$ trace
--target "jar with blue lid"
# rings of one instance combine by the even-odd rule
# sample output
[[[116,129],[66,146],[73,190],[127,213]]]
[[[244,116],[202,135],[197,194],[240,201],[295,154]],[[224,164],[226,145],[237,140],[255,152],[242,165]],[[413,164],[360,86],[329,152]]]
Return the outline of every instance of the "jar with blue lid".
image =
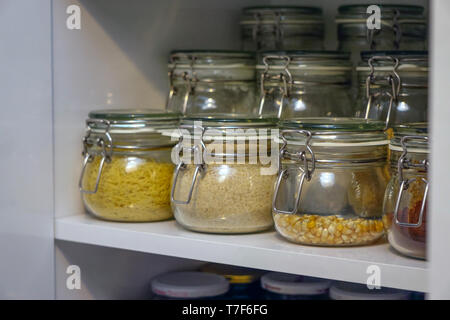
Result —
[[[272,272],[261,277],[261,286],[265,292],[265,298],[269,300],[328,300],[328,290],[331,284],[330,280],[291,274]]]

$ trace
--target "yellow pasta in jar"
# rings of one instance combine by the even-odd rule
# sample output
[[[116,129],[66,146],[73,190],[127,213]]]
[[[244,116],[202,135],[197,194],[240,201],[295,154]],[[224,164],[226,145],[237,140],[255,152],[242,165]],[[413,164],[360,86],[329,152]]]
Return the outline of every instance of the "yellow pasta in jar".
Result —
[[[165,220],[172,217],[170,205],[170,190],[174,165],[170,163],[158,162],[150,158],[114,155],[109,163],[105,162],[101,175],[97,192],[93,194],[84,194],[84,202],[87,210],[96,216],[107,220],[136,222]],[[100,162],[100,156],[96,156],[92,162],[87,165],[83,183],[85,189],[94,190]]]

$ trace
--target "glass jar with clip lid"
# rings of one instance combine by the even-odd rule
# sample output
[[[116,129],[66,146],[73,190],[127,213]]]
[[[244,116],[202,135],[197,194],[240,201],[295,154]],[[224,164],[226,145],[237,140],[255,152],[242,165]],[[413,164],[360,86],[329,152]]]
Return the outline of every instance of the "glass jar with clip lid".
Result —
[[[178,155],[171,195],[171,201],[175,217],[178,223],[188,229],[195,231],[214,233],[245,233],[262,231],[270,228],[273,224],[271,213],[271,200],[277,168],[277,146],[272,143],[275,135],[271,133],[271,129],[275,128],[275,119],[249,118],[244,119],[236,118],[224,118],[206,117],[200,118],[186,117],[181,120],[180,133],[180,141],[174,149],[174,156]]]
[[[265,115],[275,116],[282,119],[305,117],[352,117],[354,113],[349,93],[352,69],[349,59],[349,54],[331,51],[287,51],[285,52],[266,52],[260,55],[257,67],[258,86],[260,99],[258,111],[260,116]]]
[[[357,69],[359,85],[359,93],[357,101],[357,116],[385,121],[387,128],[399,124],[427,121],[428,79],[428,57],[427,52],[421,51],[407,51],[403,52],[387,51],[377,51],[373,52],[362,52],[363,63]]]
[[[324,23],[321,9],[314,7],[284,6],[266,6],[262,7],[248,7],[243,9],[242,17],[240,22],[243,46],[243,50],[250,51],[277,50],[319,50],[323,49],[324,30]]]
[[[166,130],[174,130],[179,124],[179,114],[148,110],[100,110],[90,112],[89,117],[86,121],[86,133],[83,139],[83,150],[84,160],[79,182],[79,186],[84,204],[88,212],[99,218],[115,221],[134,222],[141,222],[162,220],[171,218],[172,214],[170,206],[170,187],[174,166],[171,160],[171,149],[175,143],[167,136],[162,134]]]
[[[427,198],[429,187],[429,183],[427,175],[429,165],[428,134],[427,123],[413,123],[406,125],[399,125],[394,128],[394,136],[390,143],[391,155],[391,165],[393,174],[386,191],[383,209],[384,214],[383,219],[387,228],[388,240],[391,246],[399,252],[405,255],[417,258],[426,259],[427,211]]]
[[[273,199],[273,212],[276,230],[285,238],[291,241],[303,244],[327,246],[349,246],[370,244],[381,238],[384,233],[382,219],[382,204],[387,182],[389,177],[386,165],[387,146],[388,142],[384,130],[384,122],[351,118],[304,118],[281,121],[281,133],[280,166]]]
[[[252,53],[236,51],[173,51],[170,57],[169,68],[169,94],[167,99],[166,110],[181,113],[188,116],[195,116],[219,114],[229,114],[238,117],[252,116],[256,115],[255,90],[255,59]]]

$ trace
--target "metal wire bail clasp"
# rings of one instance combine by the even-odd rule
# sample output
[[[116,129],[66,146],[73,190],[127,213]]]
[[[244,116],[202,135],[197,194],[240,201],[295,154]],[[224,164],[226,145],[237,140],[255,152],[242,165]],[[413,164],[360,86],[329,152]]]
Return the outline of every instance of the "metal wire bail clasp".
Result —
[[[375,72],[374,61],[389,61],[393,62],[392,72],[385,78],[391,88],[391,92],[387,91],[386,93],[390,98],[386,117],[385,122],[385,128],[388,127],[394,102],[397,102],[401,87],[401,79],[397,71],[399,64],[399,59],[395,57],[389,56],[373,56],[368,60],[368,64],[370,68],[370,73],[366,80],[366,93],[367,103],[365,115],[365,119],[369,119],[369,116],[374,98],[380,95],[380,93],[371,94],[371,85],[375,80]]]
[[[265,89],[265,81],[273,79],[279,81],[281,85],[280,85],[279,89],[281,93],[280,105],[278,111],[278,118],[280,118],[282,111],[285,98],[289,97],[293,81],[291,73],[288,68],[291,61],[290,57],[286,55],[268,55],[263,57],[263,63],[265,67],[264,71],[261,75],[260,84],[260,91],[261,93],[259,105],[259,116],[263,115],[263,111],[267,94],[273,93],[273,89]],[[285,61],[285,63],[283,66],[283,71],[278,75],[274,77],[269,77],[270,64],[270,60],[274,59],[281,59]]]
[[[204,142],[203,137],[205,130],[206,129],[202,127],[194,126],[194,128],[201,129],[200,145],[196,144],[189,148],[183,148],[183,135],[180,135],[179,142],[175,147],[179,155],[185,150],[188,151],[193,151],[197,156],[201,157],[201,163],[196,164],[188,194],[187,199],[185,200],[179,200],[175,199],[175,193],[176,187],[178,180],[179,173],[187,168],[187,165],[181,160],[177,165],[175,169],[173,181],[170,195],[172,203],[182,205],[188,205],[191,201],[195,184],[200,173],[206,169],[206,165],[204,161],[204,156],[203,154],[206,149]],[[180,129],[184,127],[182,126]]]
[[[98,119],[90,119],[86,121],[87,129],[86,135],[83,138],[83,149],[82,154],[84,157],[82,169],[80,175],[78,186],[81,193],[90,194],[95,194],[98,190],[99,184],[105,161],[110,163],[112,154],[112,138],[109,131],[110,127],[110,123],[108,120]],[[95,186],[93,190],[87,190],[83,188],[83,184],[84,176],[87,164],[92,162],[96,156],[89,153],[88,148],[94,146],[94,144],[101,149],[101,158],[97,174]],[[92,132],[92,124],[99,124],[105,126],[105,130],[104,134],[105,138],[100,137],[96,139],[95,143],[88,142]]]
[[[272,204],[272,210],[277,213],[286,214],[294,214],[298,211],[301,195],[303,185],[305,180],[310,181],[313,173],[315,170],[315,155],[311,147],[310,142],[312,135],[310,131],[302,130],[283,130],[281,133],[281,137],[283,141],[279,156],[280,156],[279,167],[280,168],[277,179]],[[294,200],[294,207],[292,211],[287,211],[281,210],[276,207],[279,190],[282,180],[288,177],[288,169],[281,169],[282,163],[282,159],[292,160],[304,164],[297,167],[301,172],[300,180],[299,180]],[[293,133],[304,135],[306,139],[305,144],[305,149],[295,153],[289,152],[287,149],[287,142],[286,135]],[[308,160],[307,153],[310,153],[310,160]],[[311,162],[311,169],[309,166],[309,162]]]
[[[407,151],[406,142],[409,140],[421,140],[428,141],[428,138],[423,136],[404,136],[401,140],[401,145],[403,149],[403,152],[398,161],[398,177],[400,186],[399,187],[399,193],[397,197],[394,212],[394,220],[396,224],[403,227],[416,228],[421,226],[423,221],[423,216],[425,209],[426,203],[429,187],[429,183],[427,179],[423,178],[418,178],[404,179],[403,169],[418,168],[427,171],[428,167],[428,160],[424,160],[420,163],[416,164],[412,163],[407,157]],[[400,208],[401,201],[404,193],[409,187],[411,183],[419,179],[425,183],[425,188],[421,207],[417,223],[402,222],[398,219],[398,215]]]

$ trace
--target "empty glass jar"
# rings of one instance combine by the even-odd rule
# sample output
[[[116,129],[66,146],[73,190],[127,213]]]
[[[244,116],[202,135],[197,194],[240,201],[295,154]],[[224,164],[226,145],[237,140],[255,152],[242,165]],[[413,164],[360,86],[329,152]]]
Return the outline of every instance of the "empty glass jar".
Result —
[[[324,37],[324,25],[321,8],[312,7],[282,7],[271,6],[267,7],[252,7],[244,8],[240,24],[243,44],[243,50],[248,51],[277,50],[322,50]]]
[[[331,51],[289,51],[287,52],[266,52],[260,55],[257,67],[257,71],[259,94],[259,115],[269,115],[284,119],[303,117],[351,117],[354,113],[349,93],[352,69],[348,53],[343,53]]]
[[[336,20],[338,27],[339,50],[352,52],[352,61],[358,61],[360,52],[366,50],[427,50],[427,21],[423,14],[424,8],[420,6],[402,5],[378,5],[373,9],[368,10],[369,5],[345,5],[338,8],[339,13]],[[370,19],[377,17],[378,13],[372,10],[379,10],[380,26],[374,25],[373,29],[368,28],[368,22],[375,22],[375,19]]]
[[[379,239],[384,233],[382,218],[382,206],[384,194],[389,176],[386,165],[387,146],[388,142],[383,129],[383,122],[351,118],[305,118],[281,121],[281,132],[280,167],[273,200],[273,212],[276,229],[283,237],[291,241],[303,244],[329,246],[349,246],[369,244]]]
[[[274,120],[256,118],[238,119],[220,119],[212,118],[186,118],[182,120],[180,142],[174,150],[174,154],[180,154],[175,172],[171,196],[171,201],[175,217],[178,223],[190,230],[214,233],[246,233],[266,230],[273,225],[271,214],[271,200],[277,167],[277,149],[275,144],[271,143],[272,137],[268,129],[274,128]]]
[[[193,116],[219,114],[226,114],[243,117],[256,114],[255,91],[255,59],[252,53],[228,51],[176,51],[171,54],[169,65],[169,79],[170,89],[167,101],[166,110]]]
[[[401,253],[412,257],[426,259],[427,205],[427,197],[429,185],[427,173],[429,167],[428,156],[429,152],[428,148],[427,123],[416,123],[407,125],[394,126],[394,137],[390,142],[391,156],[391,165],[393,174],[386,191],[383,210],[384,214],[383,218],[388,231],[388,239],[391,246]]]
[[[362,55],[363,61],[357,69],[359,85],[359,94],[356,103],[356,116],[385,121],[387,127],[391,127],[396,124],[400,124],[427,121],[428,89],[428,59],[427,52],[405,51],[376,51],[374,52],[364,52]]]
[[[170,205],[170,187],[174,166],[171,161],[171,149],[174,144],[170,137],[162,135],[163,130],[175,130],[179,121],[179,114],[147,110],[101,110],[90,112],[86,124],[86,134],[83,140],[83,148],[84,162],[79,182],[79,186],[84,204],[88,212],[97,217],[108,220],[133,222],[154,221],[168,219],[172,217]]]

